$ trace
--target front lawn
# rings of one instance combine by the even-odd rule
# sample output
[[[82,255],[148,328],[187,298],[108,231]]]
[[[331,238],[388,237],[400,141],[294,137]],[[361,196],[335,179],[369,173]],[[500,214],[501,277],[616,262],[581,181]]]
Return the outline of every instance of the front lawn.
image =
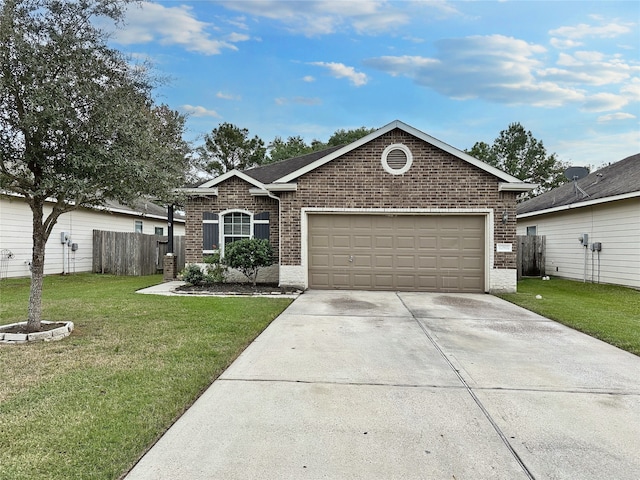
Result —
[[[518,282],[518,293],[499,295],[501,298],[623,349],[640,356],[640,291],[615,285],[586,283],[556,278],[546,281],[539,279],[527,278]],[[537,299],[537,294],[543,298]]]
[[[121,277],[82,274],[65,277],[53,276],[44,278],[43,319],[74,321],[75,329],[71,336],[59,342],[0,346],[0,479],[116,479],[135,463],[137,459],[275,317],[289,305],[290,299],[254,298],[175,297],[135,294],[135,290],[161,282],[161,277]],[[0,281],[0,325],[26,319],[30,281],[21,278]]]

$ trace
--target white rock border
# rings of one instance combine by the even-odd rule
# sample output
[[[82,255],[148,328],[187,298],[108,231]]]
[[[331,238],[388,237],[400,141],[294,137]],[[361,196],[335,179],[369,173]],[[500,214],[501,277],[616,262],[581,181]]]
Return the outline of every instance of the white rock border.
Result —
[[[55,341],[60,340],[70,335],[74,328],[73,322],[42,321],[41,323],[44,324],[63,323],[63,326],[47,331],[38,332],[23,334],[8,333],[0,331],[0,343],[7,344],[21,344],[38,341]],[[7,328],[18,326],[24,326],[28,322],[20,322],[1,326],[0,325],[0,330]]]

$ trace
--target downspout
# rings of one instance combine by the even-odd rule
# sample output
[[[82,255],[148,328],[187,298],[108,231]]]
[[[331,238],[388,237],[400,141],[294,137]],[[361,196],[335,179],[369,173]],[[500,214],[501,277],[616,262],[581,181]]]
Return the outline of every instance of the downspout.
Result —
[[[280,278],[281,256],[282,245],[281,236],[282,231],[281,226],[281,209],[280,198],[265,188],[265,190],[270,198],[276,199],[278,203],[278,215],[279,227],[278,231],[279,235],[279,249],[278,253],[279,275],[278,283],[280,287]]]

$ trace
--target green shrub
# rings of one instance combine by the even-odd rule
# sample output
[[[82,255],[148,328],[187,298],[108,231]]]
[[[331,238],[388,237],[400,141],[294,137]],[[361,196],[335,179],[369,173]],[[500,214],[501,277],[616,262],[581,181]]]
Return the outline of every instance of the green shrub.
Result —
[[[209,284],[218,283],[224,283],[226,274],[228,267],[223,263],[219,253],[216,253],[205,257],[204,261],[206,265],[205,283]]]
[[[237,269],[242,273],[255,285],[259,269],[273,264],[273,250],[267,239],[257,239],[244,239],[233,242],[225,246],[225,252],[224,263],[229,267]]]
[[[203,285],[205,278],[205,274],[198,265],[194,264],[188,264],[182,273],[182,277],[184,281],[192,285],[196,286]]]

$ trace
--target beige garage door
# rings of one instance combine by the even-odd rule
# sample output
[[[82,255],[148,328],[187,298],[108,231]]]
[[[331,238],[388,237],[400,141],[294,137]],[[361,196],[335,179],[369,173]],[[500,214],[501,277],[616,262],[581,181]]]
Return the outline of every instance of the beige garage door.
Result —
[[[455,292],[484,292],[484,216],[439,216],[341,214],[309,214],[309,287],[317,289],[346,289]]]

